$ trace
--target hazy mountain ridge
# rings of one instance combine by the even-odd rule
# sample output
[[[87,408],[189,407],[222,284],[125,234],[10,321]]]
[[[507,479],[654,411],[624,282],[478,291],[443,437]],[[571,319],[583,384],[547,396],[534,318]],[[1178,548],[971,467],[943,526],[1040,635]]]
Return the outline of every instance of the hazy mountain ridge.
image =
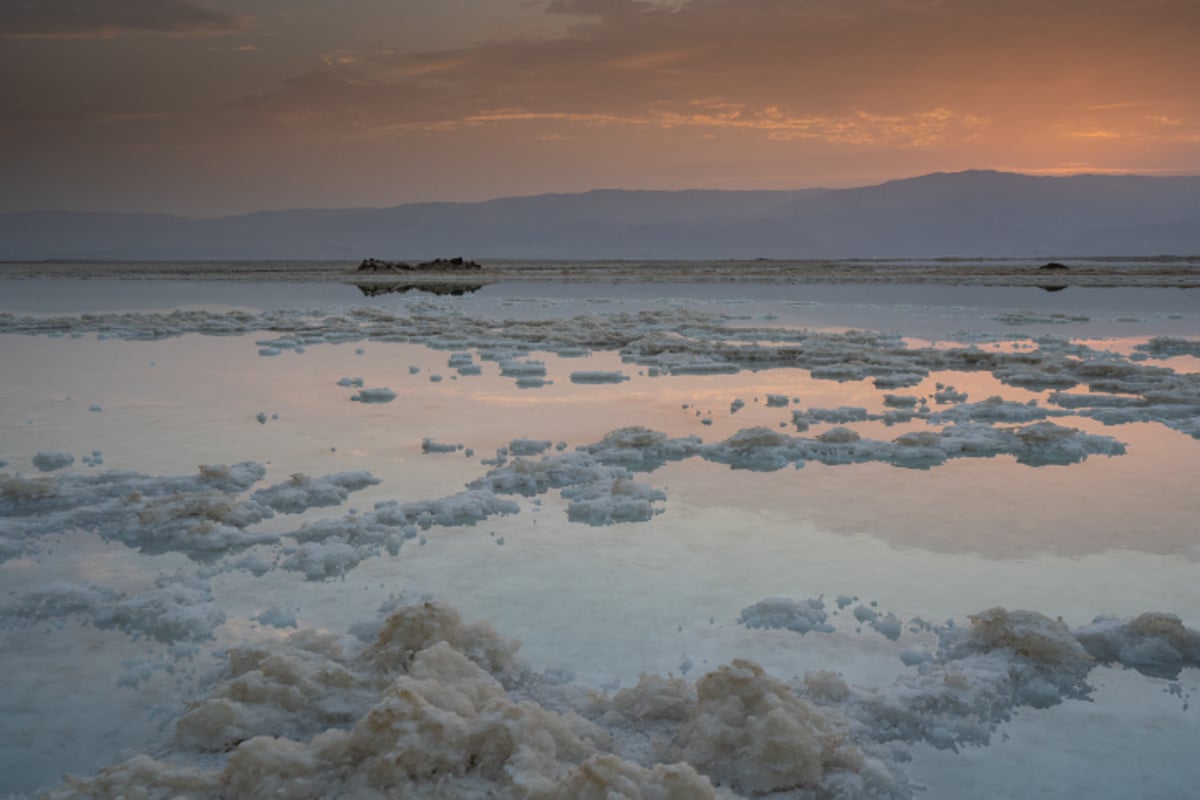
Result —
[[[217,218],[188,218],[169,215],[41,211],[0,215],[0,260],[83,259],[356,259],[367,257],[418,259],[449,255],[485,258],[805,258],[1200,254],[1200,177],[1095,176],[1043,177],[984,171],[933,174],[852,189],[777,191],[686,190],[682,191],[610,190],[499,199],[476,203],[423,203],[384,208],[271,210]]]

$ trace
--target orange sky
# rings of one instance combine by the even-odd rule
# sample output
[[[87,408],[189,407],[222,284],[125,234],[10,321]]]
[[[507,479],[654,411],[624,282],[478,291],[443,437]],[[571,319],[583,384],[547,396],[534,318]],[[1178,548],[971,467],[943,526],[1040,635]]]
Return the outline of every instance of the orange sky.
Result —
[[[206,215],[282,207],[380,205],[597,188],[790,188],[857,185],[938,170],[989,168],[1042,173],[1101,172],[1200,173],[1200,3],[1195,0],[717,0],[344,0],[42,0],[0,5],[0,161],[4,182],[0,211],[43,208],[159,210]]]

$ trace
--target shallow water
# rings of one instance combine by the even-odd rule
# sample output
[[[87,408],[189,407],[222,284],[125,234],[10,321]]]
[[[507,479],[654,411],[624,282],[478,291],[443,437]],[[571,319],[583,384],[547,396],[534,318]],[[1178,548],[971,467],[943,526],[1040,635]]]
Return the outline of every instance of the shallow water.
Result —
[[[900,366],[915,368],[917,352],[963,342],[1011,354],[1066,348],[1070,363],[1117,358],[1130,369],[1160,365],[1193,382],[1200,363],[1192,354],[1129,361],[1151,337],[1195,335],[1200,315],[1185,293],[1162,289],[1066,291],[942,287],[584,286],[496,284],[459,298],[408,294],[355,299],[344,286],[57,280],[8,282],[0,310],[12,312],[0,335],[0,455],[6,472],[31,477],[39,451],[61,451],[77,457],[61,474],[130,470],[152,476],[191,476],[199,465],[256,461],[266,466],[257,488],[306,476],[368,470],[380,483],[354,491],[344,503],[264,520],[250,530],[284,536],[282,542],[249,549],[275,568],[258,577],[237,569],[211,575],[212,602],[226,619],[181,660],[161,641],[85,626],[86,615],[13,613],[22,598],[56,580],[133,592],[151,588],[156,577],[223,563],[221,551],[197,561],[177,547],[153,555],[76,529],[25,535],[19,504],[0,520],[0,531],[30,546],[0,564],[7,623],[0,633],[0,665],[9,677],[0,692],[0,792],[45,789],[65,771],[88,772],[134,751],[162,751],[183,703],[210,688],[220,649],[242,642],[278,640],[282,631],[252,619],[273,607],[293,612],[299,625],[341,632],[399,592],[434,596],[524,642],[520,653],[534,670],[553,669],[585,687],[631,686],[641,672],[697,676],[735,658],[750,658],[783,679],[829,668],[860,687],[883,687],[910,671],[898,655],[915,646],[934,648],[936,636],[907,625],[896,642],[850,616],[860,602],[908,621],[957,619],[994,606],[1034,609],[1076,627],[1102,614],[1125,618],[1150,610],[1174,613],[1194,628],[1200,615],[1196,427],[1200,404],[1187,399],[1137,409],[1139,417],[1116,425],[1053,402],[1054,389],[1008,382],[989,370],[928,369],[898,388],[877,387],[869,375],[838,381],[769,360],[722,374],[694,374],[599,343],[576,353],[555,339],[610,313],[697,311],[707,315],[679,323],[679,330],[727,359],[728,330],[789,331],[882,330],[897,336]],[[1049,458],[1013,451],[904,468],[879,457],[808,457],[781,463],[749,457],[732,470],[722,452],[703,450],[633,476],[666,497],[649,502],[649,520],[598,526],[571,521],[571,500],[552,487],[529,496],[503,495],[520,509],[467,526],[423,525],[392,554],[366,547],[359,562],[317,581],[284,567],[300,525],[388,501],[415,502],[451,496],[500,468],[480,463],[517,438],[547,440],[552,459],[631,425],[719,444],[752,427],[813,441],[840,424],[873,442],[948,427],[930,416],[966,405],[933,398],[950,385],[974,403],[994,396],[1053,412],[1048,422],[1099,438],[1087,454]],[[1200,734],[1200,716],[1183,701],[1200,683],[1196,668],[1169,679],[1098,669],[1095,702],[1024,711],[985,749],[954,753],[917,745],[907,774],[933,797],[954,797],[965,784],[977,796],[1055,796],[1069,788],[1096,797],[1168,796],[1200,775],[1184,744]],[[317,308],[332,316],[351,304],[425,318],[420,330],[366,331],[262,355],[287,329],[204,336],[206,322],[164,339],[157,318],[37,335],[16,317],[137,311]],[[824,595],[833,633],[752,629],[737,623],[740,611],[767,597],[809,598]],[[490,355],[480,341],[431,340],[425,331],[444,326],[449,337],[466,320],[556,321],[552,333]],[[868,419],[795,426],[793,411],[861,407]],[[884,419],[886,394],[911,397],[929,413],[902,421]],[[353,402],[342,376],[396,392],[391,403]],[[520,386],[506,360],[543,362],[546,385]],[[582,370],[624,374],[620,383],[579,383],[569,376]],[[461,374],[448,362],[452,353],[469,353],[480,374]],[[423,440],[462,448],[425,453]],[[497,339],[525,329],[496,322]],[[134,689],[147,658],[159,665]],[[1032,422],[995,421],[990,428],[1017,428]],[[1047,748],[1067,735],[1075,747]],[[80,462],[100,450],[102,465]],[[838,595],[857,599],[839,612]]]

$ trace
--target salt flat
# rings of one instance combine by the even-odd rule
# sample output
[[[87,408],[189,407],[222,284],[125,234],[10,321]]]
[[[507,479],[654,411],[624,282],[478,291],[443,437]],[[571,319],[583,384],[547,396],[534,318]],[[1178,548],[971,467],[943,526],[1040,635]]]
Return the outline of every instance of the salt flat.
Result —
[[[1200,726],[1191,697],[1200,682],[1195,482],[1200,433],[1200,312],[1187,289],[1196,272],[1188,262],[1071,264],[1083,282],[1045,293],[1034,263],[921,265],[842,265],[832,269],[747,261],[698,272],[692,265],[629,265],[587,265],[560,283],[562,265],[521,265],[463,294],[360,291],[333,265],[95,266],[1,267],[0,390],[0,661],[9,679],[0,691],[0,792],[46,792],[50,797],[329,796],[581,797],[599,789],[646,797],[954,797],[963,785],[979,796],[1180,796],[1200,775],[1189,753]]]

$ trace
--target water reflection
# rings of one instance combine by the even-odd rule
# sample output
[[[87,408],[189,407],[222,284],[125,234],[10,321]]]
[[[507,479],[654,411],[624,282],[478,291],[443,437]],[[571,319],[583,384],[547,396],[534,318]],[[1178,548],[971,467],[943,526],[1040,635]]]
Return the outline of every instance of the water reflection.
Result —
[[[382,283],[356,283],[355,284],[364,297],[375,297],[391,294],[404,294],[411,292],[426,293],[441,296],[461,296],[475,292],[482,288],[482,284],[456,283],[457,282],[410,284]]]
[[[830,667],[867,686],[887,685],[901,670],[899,648],[930,642],[906,630],[896,644],[839,616],[837,633],[798,644],[789,632],[747,630],[734,623],[740,610],[765,597],[853,594],[903,619],[959,617],[995,605],[1037,608],[1077,626],[1102,613],[1127,615],[1158,608],[1194,621],[1200,611],[1193,492],[1197,439],[1145,418],[1109,427],[1048,387],[1010,372],[936,366],[889,387],[868,378],[819,379],[809,370],[762,360],[728,374],[668,374],[598,347],[459,350],[451,336],[419,343],[372,338],[292,346],[261,357],[256,335],[134,341],[0,336],[0,357],[10,372],[0,389],[3,471],[28,473],[38,451],[103,452],[104,465],[75,471],[135,470],[150,476],[195,476],[197,464],[263,463],[263,479],[246,491],[208,492],[189,509],[160,504],[158,522],[235,523],[225,514],[267,484],[301,485],[289,476],[368,470],[381,482],[363,485],[343,503],[245,525],[264,538],[243,543],[258,562],[211,573],[196,595],[226,616],[193,664],[199,672],[216,664],[205,653],[239,642],[278,639],[281,633],[255,621],[273,608],[291,612],[302,624],[342,632],[346,620],[366,620],[395,591],[433,592],[525,642],[524,655],[539,667],[563,666],[589,687],[679,669],[685,659],[701,672],[737,656],[756,659],[781,676]],[[112,688],[115,679],[145,665],[147,644],[59,619],[63,626],[39,637],[28,629],[0,631],[0,667],[21,677],[0,694],[4,720],[0,774],[17,774],[26,762],[39,772],[38,783],[0,784],[0,791],[47,783],[61,764],[86,770],[153,735],[143,698],[173,703],[195,688],[195,674],[155,672],[143,688]],[[179,569],[199,574],[178,547],[134,549],[100,542],[96,534],[153,528],[146,520],[114,517],[71,522],[86,531],[37,533],[40,549],[0,564],[0,580],[18,595],[57,580],[98,585],[136,597]],[[285,565],[328,528],[351,549],[390,513],[401,537],[310,581]],[[1074,379],[1085,376],[1079,345],[1147,355],[1159,367],[1195,366],[1191,351],[1131,335],[1115,341],[1068,339],[1061,347]],[[469,489],[488,489],[516,507],[453,526],[422,505]],[[56,757],[47,733],[72,726],[86,742],[73,762]],[[397,392],[388,405],[354,404],[343,377]],[[1019,433],[1045,422],[1044,435],[1094,443],[1081,451],[1035,447]],[[31,679],[50,673],[58,684],[89,689],[59,703]],[[650,514],[595,514],[615,500],[644,503]],[[1030,339],[974,349],[985,360],[993,350],[1020,358]],[[971,446],[947,454],[948,431],[971,427]],[[572,373],[624,373],[622,383],[578,383]],[[536,454],[515,458],[517,438],[550,442]],[[79,726],[75,721],[88,693],[104,703]],[[522,388],[517,373],[538,364],[539,388]],[[0,518],[0,535],[18,533],[11,507]],[[125,714],[135,721],[120,732],[100,720]],[[1160,387],[1171,376],[1150,370]]]

